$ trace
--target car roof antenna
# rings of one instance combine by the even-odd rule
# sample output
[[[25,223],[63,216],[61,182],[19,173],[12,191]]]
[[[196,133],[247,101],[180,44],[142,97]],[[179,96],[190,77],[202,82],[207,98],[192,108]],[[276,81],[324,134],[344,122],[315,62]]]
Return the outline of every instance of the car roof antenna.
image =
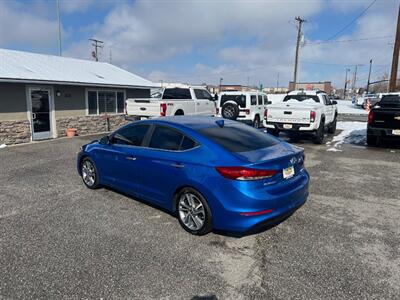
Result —
[[[221,120],[217,120],[215,123],[221,128],[225,127],[224,126],[224,121],[222,118]]]

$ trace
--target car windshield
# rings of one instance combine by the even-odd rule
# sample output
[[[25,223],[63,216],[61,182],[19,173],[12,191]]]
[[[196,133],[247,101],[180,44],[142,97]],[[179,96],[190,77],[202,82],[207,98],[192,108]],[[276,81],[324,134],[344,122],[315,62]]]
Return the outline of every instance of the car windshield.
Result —
[[[296,95],[288,95],[284,97],[283,102],[292,101],[297,101],[301,102],[308,101],[320,102],[318,96],[314,95],[298,94]]]
[[[203,129],[199,130],[199,133],[231,152],[243,152],[252,151],[272,146],[278,143],[275,139],[268,135],[262,132],[247,125],[242,124],[238,123],[239,124],[226,124],[222,127],[216,126]]]
[[[400,96],[398,95],[386,95],[388,96],[383,96],[383,97],[379,103],[380,107],[385,107],[400,108]]]

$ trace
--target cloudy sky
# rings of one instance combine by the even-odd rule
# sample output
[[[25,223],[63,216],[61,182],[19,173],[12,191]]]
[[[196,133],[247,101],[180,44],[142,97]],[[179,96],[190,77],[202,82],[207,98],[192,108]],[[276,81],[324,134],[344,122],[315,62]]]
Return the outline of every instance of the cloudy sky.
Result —
[[[262,0],[232,1],[224,0],[170,0],[142,1],[60,0],[63,55],[91,60],[91,45],[88,38],[96,38],[105,42],[100,59],[109,62],[111,53],[112,63],[156,82],[162,81],[217,84],[222,76],[224,84],[262,84],[266,86],[276,86],[279,73],[279,86],[286,86],[293,77],[293,70],[296,36],[295,16],[301,16],[308,21],[304,25],[304,42],[301,48],[300,81],[318,81],[331,80],[338,87],[342,87],[346,68],[353,69],[358,63],[358,86],[366,85],[369,60],[373,59],[372,80],[377,79],[390,70],[399,0]],[[0,47],[58,55],[56,2],[48,0],[15,1],[0,0]]]

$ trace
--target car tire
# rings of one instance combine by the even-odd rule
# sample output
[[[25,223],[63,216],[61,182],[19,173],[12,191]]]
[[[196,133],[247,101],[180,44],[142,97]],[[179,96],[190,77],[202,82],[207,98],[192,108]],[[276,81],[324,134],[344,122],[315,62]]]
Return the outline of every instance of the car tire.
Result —
[[[100,187],[99,180],[99,175],[96,166],[94,162],[91,158],[87,157],[86,157],[82,159],[80,166],[80,170],[82,179],[86,187],[90,189],[96,189]]]
[[[367,135],[367,145],[370,146],[377,146],[378,142],[378,137],[376,136],[371,135]]]
[[[314,139],[314,143],[317,144],[323,144],[325,135],[325,125],[324,120],[321,120],[321,122],[318,128]]]
[[[335,115],[335,118],[333,122],[331,124],[328,129],[328,133],[330,134],[334,134],[336,130],[337,124],[337,118]]]
[[[223,118],[232,120],[236,120],[239,115],[239,109],[237,105],[232,103],[224,103],[221,109],[221,114]]]
[[[274,136],[279,137],[279,130],[267,128],[267,133],[268,133]]]
[[[257,129],[260,128],[260,117],[257,115],[256,115],[253,122],[253,127]]]
[[[199,192],[192,188],[188,187],[181,190],[176,196],[176,210],[178,219],[181,226],[188,232],[194,235],[204,235],[208,233],[212,230],[212,215],[211,210],[206,200]]]

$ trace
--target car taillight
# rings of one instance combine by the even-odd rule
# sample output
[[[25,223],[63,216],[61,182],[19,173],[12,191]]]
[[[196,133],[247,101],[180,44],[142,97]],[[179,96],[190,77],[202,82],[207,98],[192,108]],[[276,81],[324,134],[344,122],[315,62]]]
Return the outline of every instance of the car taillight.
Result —
[[[316,112],[314,111],[310,111],[310,122],[314,122],[316,117]]]
[[[162,102],[160,104],[160,116],[166,116],[167,104],[168,103]]]
[[[216,114],[219,114],[219,108],[216,108]]]
[[[268,109],[265,109],[264,112],[264,119],[267,119],[268,117]]]
[[[277,174],[277,170],[255,169],[243,167],[216,167],[216,170],[224,177],[229,179],[240,180],[258,180],[262,179],[269,178]]]
[[[373,123],[374,119],[374,114],[372,110],[371,110],[368,115],[368,124],[369,124]]]

